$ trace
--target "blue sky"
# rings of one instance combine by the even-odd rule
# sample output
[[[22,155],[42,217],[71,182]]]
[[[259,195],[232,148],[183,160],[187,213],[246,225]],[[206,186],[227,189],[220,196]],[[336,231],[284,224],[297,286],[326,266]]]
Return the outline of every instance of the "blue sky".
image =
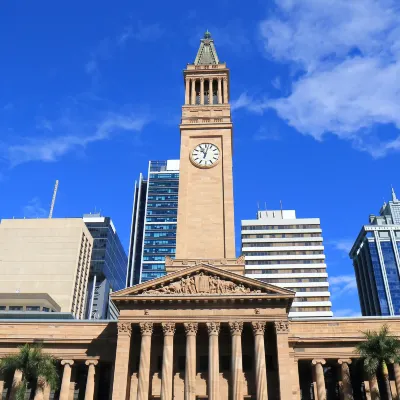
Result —
[[[44,0],[40,2],[1,2],[0,11],[0,218],[24,217],[42,217],[47,215],[55,179],[61,180],[54,217],[72,217],[99,210],[113,219],[125,248],[128,243],[134,182],[140,171],[146,171],[149,159],[179,158],[179,122],[184,93],[182,71],[186,64],[194,60],[201,37],[207,28],[212,32],[220,60],[226,61],[231,71],[231,95],[234,125],[234,155],[235,209],[238,235],[241,219],[254,218],[258,202],[276,210],[281,199],[285,208],[296,209],[298,217],[321,217],[335,314],[341,316],[357,314],[359,308],[351,261],[347,255],[350,245],[371,213],[377,213],[384,199],[389,200],[391,184],[400,191],[398,175],[400,140],[399,86],[400,82],[400,5],[390,0],[304,0],[248,1],[220,0],[208,5],[181,1],[136,2],[121,0],[117,4],[99,0],[59,2]]]

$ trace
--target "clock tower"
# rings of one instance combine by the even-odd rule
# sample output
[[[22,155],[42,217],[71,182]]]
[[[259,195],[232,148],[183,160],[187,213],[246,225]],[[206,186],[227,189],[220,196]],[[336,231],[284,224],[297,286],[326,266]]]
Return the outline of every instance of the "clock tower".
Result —
[[[176,260],[166,260],[167,272],[190,265],[190,260],[207,260],[211,263],[239,273],[243,272],[243,259],[236,260],[235,251],[234,216],[232,163],[232,124],[229,100],[229,70],[225,63],[220,62],[210,33],[207,31],[201,41],[198,52],[193,64],[188,64],[184,71],[185,103],[182,107],[182,117],[180,127],[181,138],[180,157],[180,173],[178,205]]]

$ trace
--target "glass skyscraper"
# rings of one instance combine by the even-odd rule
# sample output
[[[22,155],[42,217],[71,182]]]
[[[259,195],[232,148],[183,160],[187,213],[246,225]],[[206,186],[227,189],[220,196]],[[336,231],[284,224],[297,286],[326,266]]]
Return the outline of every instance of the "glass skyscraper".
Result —
[[[110,292],[117,291],[125,288],[127,272],[127,263],[128,259],[112,221],[109,217],[104,217],[98,214],[84,214],[83,219],[94,240],[93,247],[90,270],[88,289],[86,317],[89,319],[97,319],[116,318],[118,314],[113,304],[109,302],[109,296]]]
[[[400,203],[392,188],[392,200],[382,206],[379,216],[370,215],[369,224],[363,226],[350,252],[350,257],[353,261],[356,277],[362,314],[366,316],[380,315],[385,316],[400,315]]]
[[[179,160],[167,160],[165,161],[150,161],[147,180],[141,174],[135,186],[130,245],[129,252],[127,286],[130,286],[163,276],[165,272],[165,255],[174,258],[176,246],[176,235],[179,177]]]

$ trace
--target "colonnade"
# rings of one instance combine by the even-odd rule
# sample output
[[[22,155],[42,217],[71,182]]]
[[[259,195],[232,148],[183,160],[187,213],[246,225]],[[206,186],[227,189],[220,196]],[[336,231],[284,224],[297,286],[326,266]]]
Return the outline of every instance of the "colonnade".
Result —
[[[353,400],[353,391],[351,379],[350,368],[352,361],[351,359],[338,359],[337,362],[340,367],[341,389],[343,400]],[[316,400],[327,400],[326,392],[326,388],[324,372],[324,366],[326,363],[326,359],[313,359],[312,363],[316,386]],[[379,388],[376,376],[371,376],[366,383],[367,389],[367,398],[370,400],[378,399]],[[395,375],[395,384],[397,393],[400,394],[400,366],[397,362],[393,364]]]
[[[214,77],[191,77],[187,76],[185,79],[185,105],[193,105],[198,104],[202,105],[207,104],[214,104],[213,92],[214,81],[217,81],[217,104],[228,104],[228,84],[226,76]],[[205,81],[209,82],[208,83],[208,99],[205,93]],[[196,86],[199,88],[199,101],[197,104],[196,99],[197,97]],[[206,98],[209,101],[205,102]]]
[[[119,323],[119,334],[117,346],[117,357],[115,361],[115,368],[112,400],[125,400],[127,396],[127,378],[129,371],[130,338],[133,325],[129,323]],[[136,399],[141,400],[148,400],[151,396],[150,390],[151,384],[150,368],[152,349],[152,338],[154,327],[154,322],[143,322],[139,323],[141,339],[140,349],[137,392]],[[266,357],[264,339],[266,322],[262,321],[249,322],[254,336],[255,393],[258,400],[268,400]],[[208,334],[208,400],[220,400],[219,336],[221,328],[221,322],[206,322],[205,324]],[[164,339],[162,353],[161,400],[171,400],[173,396],[174,335],[178,324],[174,322],[165,322],[161,324]],[[231,339],[231,377],[232,399],[243,399],[244,394],[243,389],[242,341],[243,321],[233,321],[228,323]],[[196,322],[182,323],[186,337],[184,387],[184,400],[196,400],[196,389],[196,338],[200,324]],[[287,322],[282,321],[274,323],[277,333],[287,333]],[[283,368],[281,377],[282,381],[281,390],[285,384],[291,392],[290,379],[284,379],[287,372]],[[277,335],[278,348],[286,359],[289,354],[284,351],[285,346],[280,346],[279,335]],[[118,358],[120,343],[124,346],[124,351]]]
[[[59,400],[67,400],[70,398],[71,384],[72,368],[74,364],[74,360],[61,360],[62,374]],[[89,359],[84,362],[88,369],[87,374],[86,387],[84,400],[93,400],[95,395],[95,382],[96,368],[98,361],[94,359]],[[35,393],[34,400],[49,400],[51,393],[50,388],[43,379],[39,376]],[[16,388],[22,379],[22,372],[17,369],[14,373],[9,399],[12,400],[15,398],[15,394]],[[0,375],[0,396],[3,392],[4,388],[4,377]]]

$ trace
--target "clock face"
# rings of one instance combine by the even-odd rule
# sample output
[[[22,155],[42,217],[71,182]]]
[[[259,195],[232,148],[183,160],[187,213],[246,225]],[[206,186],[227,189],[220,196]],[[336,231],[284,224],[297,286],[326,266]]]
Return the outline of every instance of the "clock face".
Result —
[[[220,152],[219,148],[215,145],[210,143],[201,143],[194,148],[191,154],[191,159],[194,165],[203,168],[210,168],[217,164],[219,160],[220,156]]]

